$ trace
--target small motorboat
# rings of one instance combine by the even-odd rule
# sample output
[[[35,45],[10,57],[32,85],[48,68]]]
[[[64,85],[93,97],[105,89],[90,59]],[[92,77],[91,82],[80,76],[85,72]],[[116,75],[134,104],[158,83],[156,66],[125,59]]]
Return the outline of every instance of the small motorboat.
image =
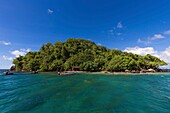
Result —
[[[59,75],[61,75],[61,73],[59,72],[56,73]]]
[[[31,74],[38,74],[38,71],[32,71]]]
[[[12,75],[14,74],[7,71],[6,71],[2,73],[4,74],[2,75]]]

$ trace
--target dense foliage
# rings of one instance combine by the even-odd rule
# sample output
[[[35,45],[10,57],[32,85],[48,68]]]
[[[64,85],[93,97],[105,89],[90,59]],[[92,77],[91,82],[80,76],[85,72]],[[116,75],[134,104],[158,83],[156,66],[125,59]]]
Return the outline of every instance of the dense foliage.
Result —
[[[105,47],[96,45],[95,43],[88,40],[69,38],[66,42],[62,43],[63,42],[57,42],[53,45],[50,43],[45,44],[41,47],[39,52],[30,52],[25,55],[27,56],[20,56],[14,59],[13,63],[16,67],[16,70],[20,70],[45,71],[55,71],[72,70],[72,66],[79,66],[81,71],[100,71],[104,70],[113,71],[137,70],[148,69],[150,68],[157,69],[158,66],[166,65],[166,63],[158,58],[150,55],[142,56],[130,53],[119,51],[121,50],[111,50]]]

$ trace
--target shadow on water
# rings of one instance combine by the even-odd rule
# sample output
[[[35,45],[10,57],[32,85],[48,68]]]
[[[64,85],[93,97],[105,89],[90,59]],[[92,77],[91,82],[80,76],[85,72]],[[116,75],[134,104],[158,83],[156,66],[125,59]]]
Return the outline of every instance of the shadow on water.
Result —
[[[11,107],[9,111],[11,113],[18,113],[18,112],[20,113],[32,111],[38,107],[41,106],[47,102],[45,101],[47,101],[56,94],[62,92],[62,94],[64,90],[60,88],[49,88],[47,89],[46,89],[39,91],[41,93],[35,93],[28,97],[24,98],[21,100],[19,101],[21,102],[17,102],[17,104]]]
[[[15,105],[15,107],[14,105],[12,110],[10,110],[11,113],[14,112],[12,113],[16,112],[29,111],[41,105],[45,102],[44,99],[43,95],[35,95],[24,99],[24,101]]]

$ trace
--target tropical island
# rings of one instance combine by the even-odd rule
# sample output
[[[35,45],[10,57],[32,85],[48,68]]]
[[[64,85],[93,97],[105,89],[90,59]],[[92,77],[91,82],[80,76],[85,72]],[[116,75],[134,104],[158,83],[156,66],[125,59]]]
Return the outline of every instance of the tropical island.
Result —
[[[160,71],[159,66],[167,65],[167,63],[154,56],[149,55],[143,56],[131,53],[123,52],[120,50],[114,49],[110,49],[103,46],[98,45],[91,41],[78,38],[69,38],[67,41],[63,42],[57,42],[53,45],[52,43],[47,43],[42,45],[42,46],[38,52],[29,52],[24,56],[20,56],[14,59],[13,62],[14,66],[12,68],[16,67],[15,68],[16,72],[17,71],[27,70],[44,72],[51,71],[58,71],[58,72],[75,70],[78,71],[82,71],[97,72],[101,71],[118,72],[138,72],[146,70],[149,70]]]

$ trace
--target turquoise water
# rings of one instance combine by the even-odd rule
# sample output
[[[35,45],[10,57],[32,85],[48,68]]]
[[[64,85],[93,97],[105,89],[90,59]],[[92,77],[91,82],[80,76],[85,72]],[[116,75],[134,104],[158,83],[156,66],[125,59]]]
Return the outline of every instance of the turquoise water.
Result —
[[[164,75],[156,76],[151,75],[145,76],[133,76],[129,75],[125,76],[95,75],[84,74],[80,74],[73,76],[56,76],[55,73],[42,73],[44,74],[31,75],[23,74],[19,74],[8,76],[0,76],[0,113],[91,113],[89,112],[96,113],[170,113],[170,75]]]

